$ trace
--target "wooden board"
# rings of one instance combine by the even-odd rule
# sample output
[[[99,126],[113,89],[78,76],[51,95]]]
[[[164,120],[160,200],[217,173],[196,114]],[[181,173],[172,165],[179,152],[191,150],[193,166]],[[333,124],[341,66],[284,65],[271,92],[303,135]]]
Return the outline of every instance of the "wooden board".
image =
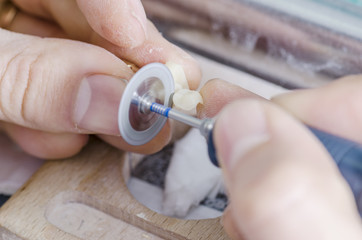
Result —
[[[64,160],[47,162],[0,210],[0,239],[6,240],[31,239],[37,240],[46,239],[68,240],[79,239],[177,239],[228,239],[220,223],[220,218],[201,220],[182,220],[164,216],[154,212],[139,203],[129,192],[125,183],[127,176],[122,172],[127,172],[126,154],[107,145],[96,139],[92,139],[86,148],[75,157]]]

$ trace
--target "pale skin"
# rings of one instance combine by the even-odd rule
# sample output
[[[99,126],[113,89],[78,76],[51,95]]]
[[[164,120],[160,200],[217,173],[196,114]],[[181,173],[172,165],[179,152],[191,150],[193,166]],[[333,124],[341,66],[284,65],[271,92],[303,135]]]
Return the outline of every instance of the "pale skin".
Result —
[[[159,136],[148,144],[138,147],[130,146],[119,137],[116,114],[121,96],[126,84],[122,79],[129,80],[133,74],[123,60],[142,66],[152,62],[163,62],[172,61],[183,66],[191,89],[197,88],[200,80],[200,71],[195,61],[182,50],[166,41],[152,24],[147,20],[141,2],[132,0],[126,1],[73,0],[59,1],[18,0],[14,1],[21,10],[17,15],[9,29],[11,32],[0,29],[0,61],[1,91],[0,98],[1,102],[0,117],[4,131],[26,151],[35,156],[48,159],[71,156],[78,152],[87,142],[88,135],[78,133],[95,133],[109,143],[122,149],[148,153],[154,152],[162,148],[170,140],[170,128],[167,124]],[[57,38],[40,38],[31,36],[35,35],[43,37],[59,37]],[[25,33],[29,35],[20,35],[13,32]],[[80,41],[70,41],[64,39],[74,39]]]
[[[226,230],[233,239],[269,240],[274,239],[333,239],[362,239],[362,224],[352,192],[331,158],[321,144],[306,128],[301,122],[328,132],[348,138],[362,144],[361,133],[362,110],[361,103],[362,76],[351,76],[336,81],[319,89],[297,91],[275,97],[270,103],[246,92],[247,96],[225,107],[218,116],[214,132],[214,138],[230,199],[230,204],[223,217],[223,223]],[[233,98],[237,92],[236,88],[230,88],[227,94]],[[213,111],[217,111],[215,105]]]
[[[140,1],[92,0],[15,0],[21,11],[7,31],[0,29],[0,112],[1,128],[28,153],[46,159],[62,158],[74,155],[86,144],[89,134],[96,134],[105,141],[121,149],[149,153],[159,150],[169,141],[171,133],[168,124],[151,143],[138,147],[130,146],[121,139],[115,123],[118,104],[126,83],[123,79],[129,80],[133,73],[122,60],[126,60],[141,66],[151,62],[163,62],[172,61],[183,66],[191,89],[196,89],[200,79],[200,71],[194,60],[181,50],[166,41],[146,18]],[[361,132],[362,111],[359,104],[362,100],[358,90],[362,88],[362,77],[353,77],[317,90],[295,92],[273,99],[274,105],[258,98],[252,93],[218,80],[205,85],[201,91],[205,104],[198,109],[200,117],[215,116],[224,105],[236,99],[242,99],[225,108],[220,114],[215,129],[215,140],[230,195],[231,203],[224,217],[223,223],[228,234],[235,239],[362,239],[361,224],[350,190],[323,148],[296,119],[362,143]],[[228,135],[227,129],[234,125],[234,135]],[[249,126],[249,132],[239,126]],[[254,141],[245,142],[246,136]]]

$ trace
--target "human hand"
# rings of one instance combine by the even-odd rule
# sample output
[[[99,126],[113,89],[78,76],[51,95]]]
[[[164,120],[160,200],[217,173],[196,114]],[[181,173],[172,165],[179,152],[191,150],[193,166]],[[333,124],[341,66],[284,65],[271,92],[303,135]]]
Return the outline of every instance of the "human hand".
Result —
[[[308,125],[362,143],[361,128],[362,112],[360,106],[362,98],[359,92],[362,87],[362,76],[352,76],[332,83],[325,87],[317,89],[296,91],[276,97],[272,101],[280,107],[255,98],[235,102],[225,108],[220,114],[214,129],[214,139],[224,173],[225,181],[229,194],[230,204],[224,216],[223,221],[226,230],[233,239],[362,239],[362,225],[352,193],[333,161],[321,144],[300,122],[285,112],[291,113]]]
[[[128,145],[119,135],[117,124],[118,107],[126,82],[120,79],[130,80],[133,73],[122,60],[126,60],[140,67],[151,62],[161,62],[172,61],[183,66],[192,89],[197,88],[200,78],[200,72],[196,63],[190,56],[164,39],[147,19],[140,0],[119,1],[115,0],[102,1],[94,0],[43,1],[13,0],[20,10],[10,24],[5,26],[9,31],[0,28],[0,112],[1,128],[28,153],[43,158],[63,158],[77,153],[87,141],[89,134],[97,134],[106,141],[122,149],[147,153],[157,151],[167,143],[170,137],[170,129],[167,124],[159,135],[149,143],[143,146],[136,147]],[[48,37],[54,38],[40,38],[35,36]]]

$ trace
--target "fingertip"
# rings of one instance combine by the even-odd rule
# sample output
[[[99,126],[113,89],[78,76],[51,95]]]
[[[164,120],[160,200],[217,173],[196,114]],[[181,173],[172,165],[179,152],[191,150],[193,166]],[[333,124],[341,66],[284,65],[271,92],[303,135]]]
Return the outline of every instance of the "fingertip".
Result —
[[[126,142],[121,136],[117,137],[108,135],[96,135],[106,142],[115,147],[122,150],[127,151],[144,154],[151,154],[155,153],[159,151],[168,144],[171,140],[171,127],[168,121],[166,123],[159,133],[151,140],[147,143],[142,145],[136,146],[138,145],[132,145]]]
[[[75,155],[79,153],[88,142],[90,136],[83,134],[57,134],[59,135],[54,137],[50,136],[46,138],[47,144],[43,149],[42,158],[49,160],[54,159],[61,159],[70,157]]]
[[[221,79],[211,79],[201,88],[200,93],[204,100],[203,104],[198,106],[198,117],[202,119],[208,117],[212,117],[216,116],[223,107],[229,103],[238,99],[245,98],[250,98],[261,99],[261,97],[249,91],[238,86],[228,82]]]
[[[15,125],[7,124],[5,129],[7,133],[24,151],[33,156],[43,159],[57,159],[66,158],[72,156],[76,154],[85,146],[88,141],[88,135],[84,135],[68,133],[51,133],[35,130]]]
[[[181,65],[185,73],[186,78],[188,82],[190,89],[195,90],[197,89],[201,81],[201,70],[199,65],[197,61],[189,54],[179,47],[167,41],[152,23],[148,20],[147,29],[147,38],[142,44],[138,46],[133,48],[119,47],[108,45],[105,43],[101,43],[101,45],[111,50],[117,54],[120,58],[125,59],[139,67],[142,67],[150,63],[157,62],[165,64],[168,62],[171,62],[176,64]],[[100,39],[97,39],[98,44]]]
[[[88,0],[77,0],[79,6],[81,10],[94,30],[103,37],[117,46],[125,48],[133,48],[141,45],[148,38],[147,29],[147,18],[141,1],[137,0],[131,0],[121,1],[113,0],[100,2],[95,0],[90,1]]]

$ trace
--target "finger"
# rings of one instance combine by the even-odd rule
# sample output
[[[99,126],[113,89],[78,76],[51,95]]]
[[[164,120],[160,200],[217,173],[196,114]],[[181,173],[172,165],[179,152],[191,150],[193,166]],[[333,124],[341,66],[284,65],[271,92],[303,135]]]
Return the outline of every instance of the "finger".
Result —
[[[116,55],[133,63],[140,67],[153,62],[158,62],[165,63],[169,61],[173,62],[182,66],[189,84],[190,88],[194,90],[198,88],[201,78],[201,73],[198,62],[180,48],[172,44],[162,37],[162,36],[151,22],[148,22],[148,37],[141,45],[133,48],[129,48],[112,44],[104,39],[96,36],[92,38],[92,43],[99,45],[116,54]]]
[[[103,1],[95,0],[73,0],[51,1],[53,0],[42,1],[16,0],[15,3],[24,11],[46,19],[55,21],[70,35],[74,37],[78,40],[84,41],[94,33],[92,29],[106,39],[116,45],[130,48],[141,45],[147,37],[146,32],[147,22],[145,13],[142,4],[139,0],[126,0],[122,1],[114,0]]]
[[[233,213],[232,215],[233,210],[229,205],[224,212],[222,218],[222,224],[225,230],[230,238],[236,240],[242,240],[245,238],[241,237],[240,232],[237,226],[236,227],[236,222],[233,218]]]
[[[292,118],[270,103],[253,100],[246,100],[233,103],[221,112],[214,129],[215,143],[224,173],[226,185],[230,194],[230,204],[234,221],[241,235],[251,239],[358,239],[362,237],[360,216],[357,211],[353,195],[333,162],[317,140],[302,126]]]
[[[80,9],[94,30],[104,38],[116,45],[128,48],[133,48],[142,44],[147,38],[147,21],[145,12],[142,4],[140,0],[122,0],[124,1],[112,0],[103,1],[95,0],[77,0]]]
[[[7,29],[11,31],[26,34],[42,37],[47,37],[64,38],[67,36],[66,35],[62,29],[57,25],[49,21],[34,17],[26,13],[20,12],[18,12],[12,23]]]
[[[159,62],[164,63],[171,61],[183,66],[189,85],[191,89],[196,89],[200,83],[201,77],[201,73],[197,62],[181,49],[165,40],[151,22],[147,21],[141,2],[138,0],[131,0],[121,1],[113,0],[109,1],[87,0],[78,0],[77,2],[73,0],[59,1],[39,1],[17,0],[16,4],[26,11],[41,17],[51,18],[61,26],[65,33],[74,39],[85,41],[103,47],[117,55],[119,57],[135,64],[140,67],[152,62]]]
[[[52,18],[51,13],[47,10],[47,6],[48,5],[44,4],[44,1],[38,0],[12,0],[12,4],[13,2],[20,10],[31,14],[31,15],[35,15],[42,18],[51,20]]]
[[[57,134],[35,130],[11,124],[5,124],[5,130],[9,137],[10,136],[12,140],[18,144],[24,151],[33,156],[44,159],[57,159],[69,157],[74,155],[80,151],[84,147],[88,140],[88,135],[84,135],[67,133],[63,133]]]
[[[44,39],[16,34],[0,29],[0,49],[2,53],[0,60],[0,120],[27,127],[44,131],[76,133],[83,132],[91,132],[118,135],[117,118],[118,106],[126,83],[119,79],[129,79],[133,73],[121,60],[103,49],[90,45],[74,41],[53,39]]]
[[[119,137],[117,137],[106,135],[98,135],[101,139],[115,147],[121,149],[127,149],[128,151],[145,154],[152,154],[159,151],[170,142],[171,138],[171,134],[170,125],[169,120],[161,130],[159,134],[149,142],[146,144],[140,146],[136,146],[128,144],[125,140]]]
[[[273,98],[272,101],[276,103],[305,123],[325,131],[348,138],[355,141],[362,143],[362,111],[361,107],[362,97],[362,75],[356,75],[337,80],[323,87],[315,89],[297,91],[281,95]]]
[[[244,98],[251,98],[262,99],[261,97],[251,92],[236,85],[227,82],[220,79],[214,79],[209,81],[204,85],[200,91],[200,93],[203,99],[203,104],[199,104],[197,110],[199,118],[204,119],[202,118],[212,117],[216,116],[219,111],[226,105],[231,102],[237,99]]]
[[[77,40],[87,41],[90,36],[94,33],[88,23],[86,19],[81,12],[75,0],[52,1],[50,0],[46,1],[30,0],[32,1],[24,0],[16,0],[12,2],[14,2],[21,11],[31,15],[34,17],[55,23],[70,37]]]

